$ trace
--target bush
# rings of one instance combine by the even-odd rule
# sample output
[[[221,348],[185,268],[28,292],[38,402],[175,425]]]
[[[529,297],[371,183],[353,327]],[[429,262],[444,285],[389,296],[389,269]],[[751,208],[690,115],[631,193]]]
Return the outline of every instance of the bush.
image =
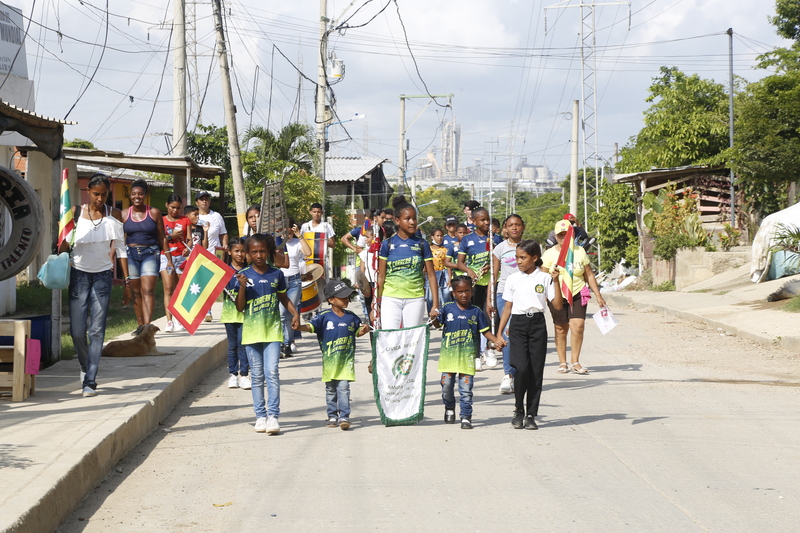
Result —
[[[675,291],[675,284],[672,280],[668,280],[652,288],[653,291],[666,292]]]
[[[727,223],[725,223],[723,233],[719,234],[720,247],[726,252],[729,252],[733,247],[738,245],[741,234],[741,232]]]
[[[668,261],[672,260],[676,255],[679,248],[693,247],[695,243],[691,239],[686,233],[675,232],[670,234],[657,237],[654,242],[653,253],[655,257]]]

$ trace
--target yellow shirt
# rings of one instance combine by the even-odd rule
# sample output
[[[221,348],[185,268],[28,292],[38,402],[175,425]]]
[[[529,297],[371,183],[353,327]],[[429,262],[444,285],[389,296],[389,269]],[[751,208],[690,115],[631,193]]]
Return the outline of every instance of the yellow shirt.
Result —
[[[575,296],[586,284],[584,277],[585,267],[590,263],[588,257],[584,249],[579,246],[574,246],[573,284],[572,292]],[[542,267],[549,271],[553,265],[557,262],[560,251],[554,247],[545,251],[542,256],[543,263]],[[562,275],[559,275],[559,282],[562,282]]]

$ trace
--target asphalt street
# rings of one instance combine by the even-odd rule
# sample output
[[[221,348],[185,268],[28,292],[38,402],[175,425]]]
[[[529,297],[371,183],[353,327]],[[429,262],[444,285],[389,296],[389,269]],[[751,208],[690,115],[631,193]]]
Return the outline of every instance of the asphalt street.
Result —
[[[500,367],[476,375],[474,430],[444,424],[436,362],[440,334],[434,332],[428,369],[425,420],[414,426],[385,428],[380,422],[367,369],[369,358],[367,338],[358,341],[357,380],[352,386],[353,427],[347,431],[325,427],[325,405],[319,349],[309,334],[299,345],[299,356],[281,362],[281,435],[255,434],[250,391],[227,388],[227,368],[219,367],[198,384],[152,434],[137,446],[61,525],[60,532],[129,531],[246,531],[444,530],[495,531],[517,529],[549,531],[795,531],[800,520],[800,414],[797,409],[800,372],[796,354],[720,334],[712,328],[656,313],[615,309],[621,325],[604,337],[588,319],[582,360],[590,374],[556,374],[557,362],[551,340],[538,431],[512,429],[513,396],[499,394]]]

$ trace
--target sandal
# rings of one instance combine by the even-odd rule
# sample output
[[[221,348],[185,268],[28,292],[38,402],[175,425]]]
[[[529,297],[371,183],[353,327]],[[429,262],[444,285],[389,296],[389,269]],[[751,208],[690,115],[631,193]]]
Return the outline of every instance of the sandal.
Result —
[[[576,362],[577,363],[572,363],[572,369],[575,373],[582,374],[588,374],[588,369],[584,368],[580,363]]]
[[[568,373],[569,371],[569,367],[567,363],[561,363],[557,371],[559,373]]]

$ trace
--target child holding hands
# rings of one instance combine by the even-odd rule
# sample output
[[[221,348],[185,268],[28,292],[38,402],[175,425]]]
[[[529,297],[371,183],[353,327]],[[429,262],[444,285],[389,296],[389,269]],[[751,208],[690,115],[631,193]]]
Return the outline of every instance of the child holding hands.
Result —
[[[350,429],[350,382],[355,380],[354,360],[355,356],[355,339],[368,333],[370,328],[369,324],[361,324],[360,318],[354,313],[346,309],[354,290],[343,282],[332,280],[325,285],[324,295],[331,306],[331,310],[321,312],[308,324],[293,326],[297,330],[316,333],[323,356],[322,380],[326,385],[327,427],[339,427],[343,430]]]
[[[538,269],[541,265],[541,248],[537,242],[530,240],[523,240],[516,246],[516,256],[518,271],[508,277],[502,297],[506,302],[498,331],[503,331],[510,320],[509,332],[510,360],[515,372],[514,378],[515,408],[511,426],[517,429],[538,429],[534,417],[538,415],[538,410],[542,389],[547,342],[547,330],[543,311],[548,299],[556,311],[561,309],[563,300],[558,282],[559,272],[556,266],[548,273]]]
[[[280,412],[280,388],[278,366],[283,335],[278,301],[292,314],[292,328],[299,328],[299,316],[295,307],[286,294],[286,282],[283,272],[271,266],[267,259],[274,260],[276,248],[274,238],[270,235],[256,234],[246,239],[247,253],[250,257],[251,265],[236,275],[240,287],[236,302],[237,311],[244,313],[241,344],[245,346],[250,368],[252,393],[256,417],[255,432],[280,433],[278,419]],[[265,381],[268,396],[265,407]]]
[[[461,429],[472,429],[472,392],[475,370],[475,361],[479,354],[481,333],[501,349],[506,342],[491,333],[488,319],[482,310],[470,303],[473,295],[472,280],[466,276],[456,276],[451,283],[454,301],[446,303],[434,323],[438,328],[439,321],[443,322],[443,332],[438,367],[441,373],[442,396],[445,407],[444,422],[450,424],[455,423],[455,399],[454,394],[455,380],[458,379],[459,388]]]

